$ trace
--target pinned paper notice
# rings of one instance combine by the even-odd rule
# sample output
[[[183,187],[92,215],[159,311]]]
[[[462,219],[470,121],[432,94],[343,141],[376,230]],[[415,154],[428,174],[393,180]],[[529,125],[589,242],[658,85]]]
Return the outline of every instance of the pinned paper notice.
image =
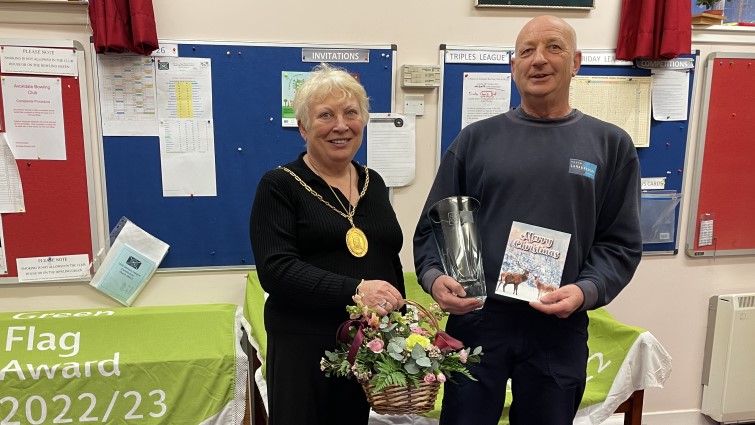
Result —
[[[712,245],[713,241],[713,226],[714,222],[712,216],[706,214],[702,220],[701,218],[698,246],[708,246]]]
[[[48,77],[10,76],[2,76],[2,100],[5,106],[5,122],[9,145],[16,159],[55,160],[66,160],[66,152],[61,79]]]
[[[688,111],[687,102],[689,91],[689,84],[690,74],[688,70],[658,69],[654,69],[652,73],[652,98],[653,118],[658,121],[683,121],[687,119]]]
[[[474,122],[506,112],[510,109],[511,87],[511,73],[464,73],[462,85],[462,114],[461,118],[462,128]]]
[[[4,275],[8,274],[7,262],[6,258],[5,247],[5,243],[2,222],[2,216],[0,216],[0,275]]]
[[[397,187],[409,185],[415,179],[415,123],[416,119],[414,115],[406,115],[391,113],[371,113],[367,131],[368,144],[367,149],[367,159],[369,167],[381,175],[388,187]]]
[[[17,213],[25,211],[25,206],[22,185],[18,168],[15,158],[8,144],[6,133],[0,133],[0,213]]]
[[[79,254],[75,255],[19,258],[16,261],[18,272],[18,278],[19,282],[43,281],[73,279],[87,279],[91,278],[89,256],[86,254]]]

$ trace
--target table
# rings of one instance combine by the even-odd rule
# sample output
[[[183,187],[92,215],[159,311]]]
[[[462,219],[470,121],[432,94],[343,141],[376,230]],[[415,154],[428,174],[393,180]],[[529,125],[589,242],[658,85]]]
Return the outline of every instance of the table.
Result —
[[[663,386],[671,371],[671,357],[657,339],[647,330],[619,322],[604,309],[587,312],[590,318],[588,343],[589,355],[587,370],[588,379],[584,396],[573,425],[586,425],[599,424],[615,413],[624,413],[626,425],[641,425],[644,389]],[[264,359],[266,343],[263,315],[265,296],[255,272],[248,274],[244,314],[251,325],[250,342],[255,353],[249,357],[255,360],[251,369],[255,371],[250,391],[256,400],[252,423],[256,425],[266,425],[266,383],[260,366]],[[371,412],[370,425],[437,425],[442,399],[440,394],[434,410],[423,415],[381,415]],[[413,273],[404,273],[404,279],[408,298],[426,306],[433,301],[419,286]],[[507,410],[512,398],[509,393],[501,424],[508,424]]]
[[[80,424],[93,422],[135,425],[169,424],[240,425],[245,414],[248,365],[248,359],[240,344],[245,323],[240,306],[228,304],[208,304],[183,306],[112,308],[0,313],[0,423],[43,425],[57,423]]]

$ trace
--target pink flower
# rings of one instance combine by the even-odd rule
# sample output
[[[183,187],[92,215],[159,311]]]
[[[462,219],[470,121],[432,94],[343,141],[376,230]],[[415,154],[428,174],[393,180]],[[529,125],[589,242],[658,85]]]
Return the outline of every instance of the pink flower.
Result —
[[[439,373],[437,376],[437,380],[442,383],[444,383],[446,380],[446,378],[444,374],[443,373]]]
[[[424,382],[429,383],[435,382],[436,381],[436,377],[434,373],[427,373],[424,378]],[[445,381],[445,376],[444,379]]]
[[[428,331],[422,328],[418,327],[411,327],[410,329],[412,333],[422,335],[428,335],[429,333]]]
[[[468,357],[468,353],[466,350],[462,350],[459,354],[459,361],[463,364],[467,362]]]
[[[383,351],[384,343],[380,338],[375,338],[368,343],[367,346],[372,352],[378,354],[382,352]]]

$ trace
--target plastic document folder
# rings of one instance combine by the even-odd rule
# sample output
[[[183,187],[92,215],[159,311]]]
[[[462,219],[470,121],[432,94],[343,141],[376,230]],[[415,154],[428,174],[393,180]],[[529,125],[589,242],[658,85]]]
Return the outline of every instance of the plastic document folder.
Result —
[[[640,219],[643,244],[665,243],[674,242],[676,238],[676,232],[677,224],[675,211],[681,200],[681,194],[674,191],[654,191],[652,192],[643,192],[641,196],[641,215]]]

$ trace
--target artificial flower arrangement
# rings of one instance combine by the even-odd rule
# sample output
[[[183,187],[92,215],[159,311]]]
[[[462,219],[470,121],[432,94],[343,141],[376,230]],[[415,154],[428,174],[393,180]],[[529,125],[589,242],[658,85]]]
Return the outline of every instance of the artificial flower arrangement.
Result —
[[[461,342],[439,329],[438,321],[446,315],[436,303],[428,309],[408,299],[405,303],[415,307],[402,314],[399,310],[382,317],[378,316],[375,311],[364,305],[360,296],[356,294],[353,298],[356,304],[345,307],[351,319],[342,324],[338,332],[339,347],[334,351],[326,351],[320,363],[322,371],[329,377],[355,377],[361,383],[374,410],[381,412],[376,407],[375,397],[381,393],[397,389],[403,393],[414,388],[429,388],[433,392],[424,409],[410,401],[407,409],[400,408],[401,403],[393,399],[384,404],[398,410],[385,413],[419,413],[431,410],[436,398],[439,384],[451,379],[456,372],[475,381],[465,364],[479,362],[483,348],[465,348]]]

